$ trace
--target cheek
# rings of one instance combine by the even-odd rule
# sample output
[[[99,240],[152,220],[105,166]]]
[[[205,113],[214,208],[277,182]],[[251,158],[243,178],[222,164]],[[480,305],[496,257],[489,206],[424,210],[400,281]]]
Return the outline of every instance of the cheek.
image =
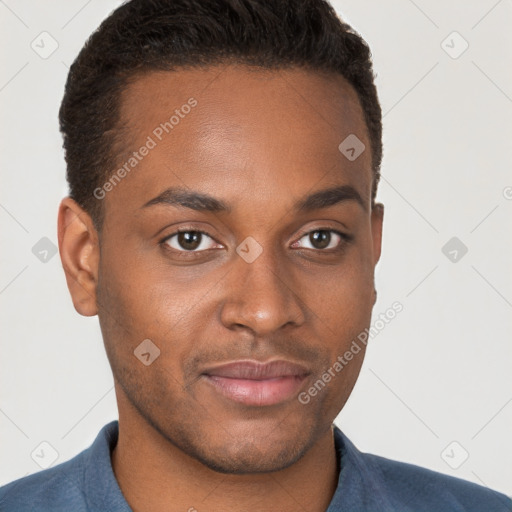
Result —
[[[134,247],[113,243],[103,249],[100,264],[100,276],[98,286],[98,299],[104,305],[103,316],[111,316],[129,330],[131,340],[148,338],[157,333],[161,335],[163,330],[171,329],[173,325],[173,319],[178,319],[187,308],[181,296],[180,286],[173,282],[172,271],[167,270],[159,263],[155,264],[154,258]],[[123,246],[124,250],[112,250],[112,246]]]
[[[97,295],[99,306],[99,318],[105,344],[109,358],[114,357],[117,361],[124,360],[132,365],[136,360],[134,356],[134,351],[138,345],[146,339],[154,340],[159,329],[162,329],[162,313],[156,308],[158,301],[152,299],[151,282],[146,270],[136,259],[130,257],[130,251],[113,251],[108,247],[104,247],[102,251],[99,269],[99,279],[97,289]],[[117,247],[121,245],[111,244]]]
[[[130,402],[148,413],[153,409],[157,410],[165,404],[170,407],[178,398],[183,384],[183,374],[181,362],[185,356],[183,352],[186,347],[179,330],[181,327],[176,320],[179,316],[172,308],[172,302],[161,296],[161,291],[156,290],[149,285],[150,279],[140,279],[137,269],[124,267],[110,272],[108,276],[103,275],[98,288],[98,295],[105,307],[100,308],[99,318],[107,356],[115,379],[121,386]],[[136,278],[130,279],[128,283],[124,277],[129,272],[136,272]]]
[[[367,326],[370,321],[374,298],[374,291],[373,270],[368,264],[363,253],[354,249],[342,265],[333,268],[327,275],[324,269],[322,276],[318,275],[312,280],[308,277],[308,292],[304,297],[305,302],[310,304],[312,309],[326,325],[332,333],[342,334],[340,343],[345,342],[351,336],[356,335]]]
[[[365,333],[370,324],[374,298],[373,270],[370,258],[366,257],[364,249],[356,250],[355,246],[345,264],[335,270],[323,288],[322,299],[316,302],[315,310],[319,312],[318,316],[319,330],[327,340],[324,346],[327,350],[329,362],[327,368],[331,370],[329,388],[330,392],[325,405],[332,413],[337,414],[348,398],[359,374],[364,358],[366,346],[364,338]]]
[[[353,315],[360,316],[365,320],[370,321],[370,317],[374,302],[374,270],[372,242],[369,229],[364,234],[363,240],[354,249],[351,255],[351,260],[346,269],[347,273],[345,281],[344,300],[345,306]]]
[[[99,317],[107,354],[111,364],[119,379],[147,379],[150,374],[154,375],[153,379],[183,381],[183,373],[182,364],[198,346],[193,340],[198,338],[201,320],[204,316],[204,303],[199,299],[205,295],[205,290],[199,289],[197,283],[193,288],[189,279],[181,279],[169,265],[154,262],[147,256],[139,255],[133,250],[133,257],[129,258],[119,254],[114,255],[105,250],[100,265],[100,277],[97,290],[98,300],[102,305],[99,309]],[[151,340],[158,357],[151,366],[145,367],[135,354],[139,346],[144,347],[149,343],[144,340]],[[159,366],[164,373],[158,377],[156,370]],[[171,377],[165,375],[165,369],[170,372]],[[144,370],[151,367],[151,373]]]

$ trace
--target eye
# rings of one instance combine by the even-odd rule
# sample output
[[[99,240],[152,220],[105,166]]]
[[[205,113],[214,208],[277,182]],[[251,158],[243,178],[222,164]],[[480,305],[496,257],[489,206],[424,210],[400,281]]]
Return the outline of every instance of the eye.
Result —
[[[304,239],[311,244],[310,248],[306,246],[301,248],[320,250],[338,249],[346,242],[350,240],[349,236],[336,230],[328,229],[318,229],[309,232],[302,236],[300,240]],[[292,247],[297,248],[298,241],[291,245]],[[332,234],[336,235],[333,238]]]
[[[182,253],[197,253],[218,247],[219,246],[209,234],[203,231],[195,229],[183,228],[165,238],[161,243],[165,244],[175,251]],[[351,238],[350,236],[333,229],[316,229],[305,234],[296,242],[292,243],[292,248],[303,248],[330,252],[334,250],[341,249],[345,242],[349,242]],[[307,246],[298,245],[303,238],[311,246]]]
[[[164,239],[162,242],[166,244],[176,251],[185,252],[199,252],[213,248],[211,243],[213,240],[207,233],[199,230],[182,229]],[[207,239],[211,240],[209,247]]]

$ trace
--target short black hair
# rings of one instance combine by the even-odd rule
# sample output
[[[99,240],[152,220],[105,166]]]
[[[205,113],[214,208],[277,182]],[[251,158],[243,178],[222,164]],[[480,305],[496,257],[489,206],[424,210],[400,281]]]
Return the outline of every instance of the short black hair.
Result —
[[[356,91],[363,111],[371,145],[373,178],[372,205],[375,199],[382,157],[382,115],[374,80],[370,49],[361,36],[339,18],[330,4],[324,0],[131,0],[124,3],[110,14],[89,38],[70,68],[59,116],[67,167],[69,194],[91,217],[97,229],[101,230],[103,219],[102,200],[95,197],[94,190],[102,185],[114,172],[123,133],[120,117],[120,96],[128,83],[147,72],[204,67],[226,63],[246,64],[267,69],[302,68],[342,75]]]

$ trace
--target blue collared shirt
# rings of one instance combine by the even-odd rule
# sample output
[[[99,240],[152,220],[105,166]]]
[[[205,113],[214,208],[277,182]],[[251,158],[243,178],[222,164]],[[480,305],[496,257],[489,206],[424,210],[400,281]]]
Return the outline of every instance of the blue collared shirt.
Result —
[[[508,512],[512,512],[512,500],[505,495],[472,483],[415,466],[360,452],[336,426],[333,433],[340,471],[337,489],[326,512]],[[104,426],[91,446],[70,460],[54,467],[19,479],[0,488],[0,512],[132,512],[121,491],[111,467],[111,453],[118,440],[118,420]]]

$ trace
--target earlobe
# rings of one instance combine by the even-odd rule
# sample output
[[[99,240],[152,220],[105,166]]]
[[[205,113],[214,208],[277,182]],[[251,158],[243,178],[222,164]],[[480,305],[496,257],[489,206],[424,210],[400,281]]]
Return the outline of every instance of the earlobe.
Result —
[[[71,197],[65,197],[60,203],[58,217],[58,235],[59,251],[69,290],[76,310],[83,316],[92,316],[98,313],[96,294],[96,290],[98,278],[99,258],[99,244],[98,235],[91,218]]]

